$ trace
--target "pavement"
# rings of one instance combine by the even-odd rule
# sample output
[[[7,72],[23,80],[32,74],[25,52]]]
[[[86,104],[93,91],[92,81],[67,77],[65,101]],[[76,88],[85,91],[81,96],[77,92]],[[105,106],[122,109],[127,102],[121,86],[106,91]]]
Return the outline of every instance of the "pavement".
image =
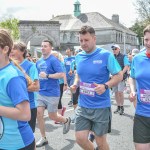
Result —
[[[114,114],[113,112],[116,108],[116,102],[114,98],[114,96],[112,96],[112,102],[111,100],[112,106],[112,130],[110,134],[109,133],[107,137],[110,148],[110,150],[134,150],[133,137],[133,132],[132,134],[133,126],[133,119],[134,113],[135,111],[132,103],[128,100],[128,96],[127,92],[124,93],[125,97],[124,107],[125,109],[125,113],[124,115]],[[54,124],[54,121],[53,121],[48,118],[47,111],[45,111],[45,115],[44,117],[45,119],[46,135],[49,142],[48,145],[42,146],[44,147],[37,148],[37,150],[81,150],[81,149],[76,142],[75,139],[74,124],[71,124],[70,130],[67,134],[63,135],[62,130],[62,125],[60,124]],[[73,107],[70,107],[67,105],[70,100],[70,95],[64,93],[63,97],[62,102],[67,108],[65,114],[65,116],[69,116],[73,117],[74,113]],[[40,133],[37,124],[35,132],[35,139],[36,141],[40,139]]]

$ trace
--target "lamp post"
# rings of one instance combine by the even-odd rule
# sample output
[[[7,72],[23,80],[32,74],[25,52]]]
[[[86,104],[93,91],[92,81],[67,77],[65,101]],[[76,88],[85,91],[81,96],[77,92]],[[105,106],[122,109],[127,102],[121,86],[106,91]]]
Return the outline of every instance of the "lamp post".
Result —
[[[126,54],[126,33],[124,31],[123,35],[124,39],[124,54]]]
[[[143,42],[144,38],[145,37],[141,37],[141,45],[143,49],[143,44],[144,40]]]

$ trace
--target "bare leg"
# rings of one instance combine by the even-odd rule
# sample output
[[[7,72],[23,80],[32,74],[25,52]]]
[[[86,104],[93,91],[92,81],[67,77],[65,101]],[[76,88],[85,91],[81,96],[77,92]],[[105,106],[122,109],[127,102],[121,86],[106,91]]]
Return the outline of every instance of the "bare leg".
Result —
[[[109,146],[106,139],[106,135],[102,135],[104,136],[95,136],[96,142],[99,150],[109,150]]]
[[[43,117],[44,115],[45,108],[43,107],[38,107],[37,110],[37,120],[40,131],[40,132],[42,136],[42,137],[46,137],[45,130],[45,122]]]
[[[87,130],[83,130],[85,131],[77,131],[75,134],[76,138],[76,142],[80,145],[79,146],[85,150],[94,150],[94,146],[92,142],[88,140],[89,131]]]

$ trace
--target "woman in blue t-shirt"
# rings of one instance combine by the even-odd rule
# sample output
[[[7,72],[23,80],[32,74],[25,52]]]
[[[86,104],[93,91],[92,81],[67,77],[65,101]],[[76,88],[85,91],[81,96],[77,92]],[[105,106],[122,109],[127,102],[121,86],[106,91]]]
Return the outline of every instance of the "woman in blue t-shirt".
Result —
[[[6,30],[0,29],[0,86],[0,138],[0,149],[15,150],[25,150],[27,149],[34,150],[35,146],[35,143],[33,133],[27,121],[29,121],[31,116],[30,112],[30,108],[28,95],[27,90],[27,83],[25,78],[22,72],[14,66],[14,64],[9,61],[9,55],[13,45],[13,42],[10,35],[9,34]]]

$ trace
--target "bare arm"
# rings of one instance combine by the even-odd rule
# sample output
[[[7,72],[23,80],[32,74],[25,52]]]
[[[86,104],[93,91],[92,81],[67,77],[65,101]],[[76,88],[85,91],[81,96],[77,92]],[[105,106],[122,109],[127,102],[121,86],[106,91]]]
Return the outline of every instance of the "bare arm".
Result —
[[[125,66],[122,71],[123,71],[123,74],[128,71],[129,67],[130,66]]]
[[[72,93],[75,93],[77,88],[79,85],[80,78],[79,77],[77,73],[76,72],[74,82],[72,86],[70,86],[70,89]]]
[[[107,84],[109,88],[113,87],[114,86],[120,82],[120,80],[121,82],[123,78],[123,74],[121,70],[118,74],[112,76],[112,77],[108,82],[104,83]],[[95,87],[95,92],[98,94],[103,94],[105,91],[106,90],[104,84],[100,84],[94,83]]]
[[[129,96],[130,101],[133,102],[136,98],[136,86],[135,79],[134,79],[130,77],[129,78],[129,84],[131,92]]]
[[[30,108],[29,102],[28,101],[24,101],[19,104],[15,106],[17,107],[12,108],[14,107],[12,107],[0,106],[0,116],[2,116],[16,120],[25,121],[29,121],[31,117]]]
[[[48,78],[59,79],[59,78],[63,78],[64,77],[64,73],[62,72],[60,73],[48,74]],[[39,76],[42,78],[47,78],[47,74],[44,72],[40,72]]]

